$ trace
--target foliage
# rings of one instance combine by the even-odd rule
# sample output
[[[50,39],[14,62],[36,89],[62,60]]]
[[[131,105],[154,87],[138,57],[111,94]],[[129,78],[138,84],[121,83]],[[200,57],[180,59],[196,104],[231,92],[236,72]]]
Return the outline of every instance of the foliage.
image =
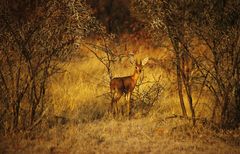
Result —
[[[239,17],[240,5],[238,1],[223,0],[219,1],[179,1],[175,0],[167,1],[163,0],[159,1],[135,0],[132,4],[132,11],[135,12],[136,16],[146,22],[154,33],[157,38],[164,38],[165,34],[167,34],[171,41],[175,52],[178,81],[178,86],[181,105],[183,105],[181,82],[184,85],[188,100],[192,113],[193,121],[195,118],[192,96],[192,87],[197,83],[201,83],[202,87],[207,87],[212,93],[212,97],[215,97],[216,101],[212,107],[213,120],[219,123],[223,127],[236,127],[239,123],[239,115],[240,111],[239,104],[239,86],[240,52],[239,48],[240,46],[239,23],[240,19]],[[207,46],[205,52],[195,54],[195,49],[202,45]],[[214,119],[217,110],[221,118],[219,119]],[[182,106],[183,112],[184,115],[184,106]]]
[[[48,105],[45,97],[48,93],[47,88],[49,79],[53,74],[61,72],[61,62],[71,58],[72,54],[77,48],[82,38],[88,35],[92,30],[96,29],[96,23],[94,19],[91,15],[91,12],[87,5],[83,2],[77,1],[69,1],[63,0],[42,2],[44,1],[35,1],[31,3],[28,0],[9,3],[5,1],[1,1],[0,10],[0,21],[1,25],[0,30],[0,87],[1,91],[0,96],[0,127],[6,133],[13,130],[22,129],[26,129],[33,125],[36,120],[48,107]]]

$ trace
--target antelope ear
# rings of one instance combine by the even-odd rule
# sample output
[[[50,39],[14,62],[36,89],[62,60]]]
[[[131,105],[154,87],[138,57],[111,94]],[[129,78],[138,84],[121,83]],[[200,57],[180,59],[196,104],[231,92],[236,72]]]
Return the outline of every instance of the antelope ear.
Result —
[[[147,57],[143,59],[142,62],[142,66],[143,66],[147,63],[149,58]]]

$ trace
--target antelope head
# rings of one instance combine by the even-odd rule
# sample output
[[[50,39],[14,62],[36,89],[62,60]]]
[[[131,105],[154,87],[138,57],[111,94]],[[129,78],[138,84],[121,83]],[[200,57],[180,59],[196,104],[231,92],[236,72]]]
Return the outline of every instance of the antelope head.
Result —
[[[134,61],[133,63],[132,60],[133,61],[132,59],[131,61],[132,64],[135,62],[135,70],[133,75],[132,75],[135,80],[137,80],[143,69],[143,66],[147,63],[148,59],[148,57],[144,58],[143,60],[139,60],[138,58],[138,60],[134,60]]]

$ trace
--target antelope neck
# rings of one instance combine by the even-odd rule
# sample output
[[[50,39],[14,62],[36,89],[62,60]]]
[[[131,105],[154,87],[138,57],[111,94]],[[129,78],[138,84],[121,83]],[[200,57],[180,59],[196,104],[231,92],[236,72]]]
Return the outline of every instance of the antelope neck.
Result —
[[[139,72],[138,74],[135,70],[134,73],[131,78],[136,81],[137,81],[137,80],[139,76]]]

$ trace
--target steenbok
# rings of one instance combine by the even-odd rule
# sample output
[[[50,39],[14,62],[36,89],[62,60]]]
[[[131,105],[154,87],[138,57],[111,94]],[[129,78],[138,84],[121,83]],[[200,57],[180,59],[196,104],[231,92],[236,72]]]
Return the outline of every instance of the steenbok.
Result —
[[[116,114],[118,111],[118,102],[123,94],[125,94],[127,103],[127,112],[129,117],[130,117],[131,111],[131,96],[134,89],[136,85],[138,79],[143,68],[143,66],[147,63],[148,59],[148,57],[147,56],[144,60],[140,61],[135,61],[135,69],[134,73],[130,76],[119,77],[113,78],[110,82],[110,88],[112,96],[111,106],[111,110],[113,114]]]

